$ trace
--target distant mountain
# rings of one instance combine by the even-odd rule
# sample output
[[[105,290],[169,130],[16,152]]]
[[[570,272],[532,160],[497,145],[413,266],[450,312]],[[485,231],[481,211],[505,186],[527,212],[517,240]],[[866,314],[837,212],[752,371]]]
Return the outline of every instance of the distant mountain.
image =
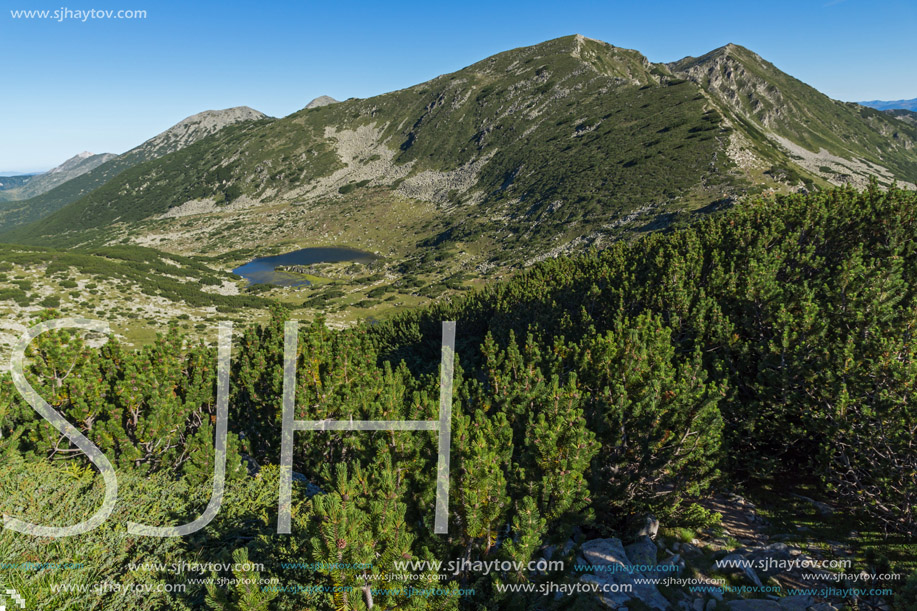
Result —
[[[337,103],[339,101],[329,96],[322,95],[316,98],[311,101],[306,105],[305,109],[310,109]]]
[[[872,176],[882,184],[917,182],[917,128],[878,110],[832,100],[742,47],[730,44],[703,56],[655,65],[638,52],[575,35],[497,54],[461,70],[409,88],[369,98],[307,108],[282,119],[244,123],[151,162],[135,166],[69,206],[4,238],[58,244],[136,242],[174,251],[210,254],[275,245],[301,246],[340,243],[365,248],[403,262],[403,273],[485,272],[609,242],[634,232],[663,228],[695,215],[740,202],[750,193],[820,189],[832,184],[865,185]]]
[[[97,155],[89,152],[83,152],[69,159],[60,165],[44,173],[33,176],[20,187],[11,192],[8,199],[23,200],[43,194],[68,181],[78,177],[115,158],[117,155],[106,153]]]
[[[35,176],[35,174],[20,175],[13,173],[0,176],[0,191],[9,191],[21,188],[23,186]]]
[[[12,172],[10,173],[0,174],[0,202],[8,201],[17,199],[18,192],[23,187],[36,175],[34,174],[27,174],[23,175]]]
[[[858,102],[860,105],[873,108],[880,110],[886,110],[901,109],[913,111],[917,111],[917,98],[908,100],[886,101],[877,100]]]
[[[139,164],[159,158],[182,149],[231,125],[263,119],[267,116],[246,106],[216,111],[207,111],[193,115],[131,150],[119,156],[82,154],[75,157],[47,173],[34,177],[23,186],[23,192],[35,185],[46,192],[36,193],[30,199],[0,204],[0,229],[7,231],[44,217],[85,196],[126,170]],[[53,188],[48,189],[43,188],[50,184]]]
[[[42,173],[37,171],[33,172],[24,173],[20,171],[0,171],[0,178],[17,177],[30,177]]]

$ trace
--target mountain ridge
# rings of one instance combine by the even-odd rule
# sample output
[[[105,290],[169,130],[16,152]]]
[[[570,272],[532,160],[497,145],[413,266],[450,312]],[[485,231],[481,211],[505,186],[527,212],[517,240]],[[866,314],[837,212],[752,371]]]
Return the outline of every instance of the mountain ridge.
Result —
[[[714,159],[709,136],[701,133],[711,125],[687,88],[660,86],[649,62],[640,53],[573,36],[499,54],[451,74],[394,93],[301,111],[264,126],[222,150],[210,150],[209,160],[166,158],[154,170],[162,176],[182,176],[193,171],[199,178],[179,184],[170,179],[158,190],[150,184],[150,209],[113,209],[114,185],[73,207],[41,223],[40,232],[84,225],[104,227],[112,221],[151,218],[196,199],[210,202],[214,212],[229,199],[244,205],[278,197],[285,201],[339,197],[360,184],[390,188],[391,195],[447,207],[456,196],[468,204],[483,202],[499,216],[509,214],[521,237],[559,207],[546,202],[514,213],[512,200],[529,200],[549,191],[568,199],[585,183],[591,183],[584,210],[569,208],[560,214],[569,221],[601,210],[597,198],[608,181],[619,183],[628,200],[642,199],[640,184],[627,180],[629,172],[616,170],[614,179],[588,161],[589,147],[598,140],[617,158],[623,171],[643,160],[655,165],[644,145],[648,142],[660,151],[675,138],[685,139],[690,146],[678,151],[673,143],[670,154],[679,160],[670,171],[653,171],[660,183],[670,183],[661,198],[690,190],[696,179],[685,170]],[[664,107],[678,108],[678,101],[694,108],[692,123],[668,133]],[[659,106],[662,114],[654,119],[656,135],[638,135],[636,122],[645,112],[633,103],[640,97],[645,105]],[[469,213],[464,234],[488,233],[504,224]],[[577,125],[574,114],[558,122],[575,105],[592,106],[592,126]],[[568,175],[568,166],[554,162],[556,153],[584,166],[578,176]],[[618,126],[607,111],[615,110],[631,117]],[[619,134],[610,140],[593,133],[603,121],[607,132]],[[575,146],[555,150],[554,140],[570,137]],[[277,155],[264,155],[262,141],[277,147]],[[185,166],[203,162],[211,164],[194,171]],[[695,137],[687,131],[694,125],[700,135]],[[711,149],[700,155],[690,154],[706,147]],[[532,143],[541,143],[535,156]],[[702,176],[703,164],[694,169]]]
[[[858,104],[880,110],[902,110],[917,111],[917,98],[912,99],[888,101],[876,100],[857,102]]]
[[[87,151],[85,151],[70,158],[48,171],[29,175],[17,175],[9,178],[15,179],[15,184],[0,185],[0,201],[18,201],[28,199],[44,193],[63,183],[78,177],[83,174],[116,157],[114,154],[106,153],[96,155]],[[11,179],[8,183],[13,183]]]
[[[499,53],[462,69],[398,91],[303,109],[281,119],[248,122],[205,138],[181,150],[138,165],[58,212],[4,237],[28,242],[49,241],[62,245],[132,243],[188,254],[218,254],[236,250],[344,244],[369,250],[401,262],[403,271],[441,268],[435,274],[470,269],[480,274],[635,235],[729,205],[762,190],[820,189],[831,184],[865,185],[874,176],[883,184],[917,182],[917,128],[884,112],[832,100],[745,48],[731,43],[701,56],[657,65],[638,52],[576,34]]]
[[[208,110],[188,117],[123,154],[104,159],[87,171],[71,177],[48,190],[31,198],[5,203],[0,202],[0,228],[9,231],[49,215],[74,202],[110,181],[124,171],[140,163],[158,158],[177,151],[228,126],[241,122],[268,119],[267,115],[243,106],[218,111]],[[97,159],[102,156],[97,156],[89,159]]]
[[[888,182],[898,178],[912,184],[917,181],[917,157],[913,153],[917,140],[917,131],[899,128],[886,114],[854,104],[832,100],[812,87],[785,73],[755,53],[739,45],[728,44],[698,58],[687,58],[668,64],[669,68],[701,85],[734,125],[749,121],[753,125],[744,131],[756,141],[758,151],[784,157],[784,164],[793,163],[812,175],[820,177],[834,184],[852,184],[863,188],[871,175]]]

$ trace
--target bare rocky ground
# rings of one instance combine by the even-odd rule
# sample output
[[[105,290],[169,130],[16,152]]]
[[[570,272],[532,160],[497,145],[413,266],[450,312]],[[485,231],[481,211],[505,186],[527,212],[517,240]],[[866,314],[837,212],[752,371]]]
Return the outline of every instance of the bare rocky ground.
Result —
[[[847,609],[889,610],[893,608],[886,598],[850,595],[849,589],[879,587],[866,579],[871,575],[853,560],[851,547],[836,541],[820,541],[818,545],[798,545],[798,533],[777,533],[752,502],[736,494],[723,493],[701,501],[701,506],[722,516],[719,527],[696,533],[683,529],[661,529],[656,519],[648,516],[646,524],[626,545],[618,538],[570,540],[561,552],[550,546],[544,553],[546,558],[572,554],[576,565],[582,568],[580,583],[631,586],[631,592],[606,592],[598,598],[605,608],[634,610],[643,609],[698,611],[827,611]],[[835,512],[829,505],[795,494],[820,515],[829,516]],[[857,574],[865,580],[853,584],[840,579],[840,573]],[[845,561],[850,561],[849,568],[842,568]]]
[[[0,301],[0,371],[8,371],[11,349],[27,328],[36,323],[42,311],[52,307],[63,317],[77,317],[105,321],[109,323],[116,338],[127,345],[136,347],[149,342],[157,333],[166,331],[170,324],[176,324],[192,336],[216,336],[216,326],[219,321],[230,320],[240,325],[258,318],[261,313],[256,311],[232,314],[218,313],[215,307],[190,307],[183,303],[145,294],[119,280],[82,274],[72,269],[66,278],[46,278],[43,266],[25,267],[14,265],[4,275],[7,279],[0,282],[0,289],[23,282],[31,283],[28,304],[21,305],[12,300]],[[238,283],[226,282],[221,286],[205,287],[205,290],[223,294],[238,294],[242,281]],[[49,305],[48,298],[56,299],[59,305]]]
[[[858,159],[846,159],[834,155],[822,148],[817,152],[813,152],[792,142],[788,139],[772,133],[771,138],[792,155],[796,163],[812,173],[821,176],[833,184],[841,186],[847,184],[859,189],[866,188],[873,176],[890,183],[895,180],[893,174],[886,168]],[[917,189],[917,185],[906,181],[897,181],[900,188]]]
[[[80,272],[73,267],[65,274],[48,276],[44,265],[6,264],[0,275],[0,291],[24,286],[27,299],[19,301],[0,295],[0,371],[8,371],[11,349],[27,328],[35,324],[44,310],[54,309],[60,317],[76,317],[109,322],[116,339],[129,346],[138,347],[150,343],[156,336],[175,324],[191,339],[214,344],[218,322],[232,321],[239,331],[245,326],[266,321],[269,316],[268,308],[246,307],[231,312],[219,311],[213,306],[203,307],[146,294],[125,280]],[[254,294],[287,306],[293,319],[308,320],[322,316],[329,327],[339,329],[367,320],[379,319],[401,310],[425,304],[437,296],[436,287],[427,285],[405,286],[386,260],[381,260],[379,265],[365,266],[349,262],[312,265],[311,286],[260,287]],[[251,290],[244,279],[226,279],[219,285],[200,285],[176,263],[175,273],[163,275],[208,293],[229,296],[240,295]],[[213,268],[226,272],[249,258],[212,264]],[[296,245],[282,247],[281,252],[298,249]],[[463,260],[460,256],[454,265],[461,265]],[[341,242],[328,241],[332,246]]]

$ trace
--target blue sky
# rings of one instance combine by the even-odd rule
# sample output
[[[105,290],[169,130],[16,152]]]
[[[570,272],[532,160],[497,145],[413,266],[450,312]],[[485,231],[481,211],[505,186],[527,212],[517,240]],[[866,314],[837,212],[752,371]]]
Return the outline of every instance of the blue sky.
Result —
[[[408,86],[462,67],[496,52],[576,32],[640,51],[652,61],[672,61],[687,55],[697,56],[731,41],[749,47],[782,69],[835,98],[845,100],[917,98],[917,2],[906,0],[691,1],[511,2],[464,0],[456,2],[239,2],[123,0],[0,0],[0,171],[44,170],[83,150],[121,153],[199,110],[247,105],[274,116],[288,115],[323,93],[339,99],[369,96]],[[146,20],[13,20],[11,10],[60,9],[147,10]]]

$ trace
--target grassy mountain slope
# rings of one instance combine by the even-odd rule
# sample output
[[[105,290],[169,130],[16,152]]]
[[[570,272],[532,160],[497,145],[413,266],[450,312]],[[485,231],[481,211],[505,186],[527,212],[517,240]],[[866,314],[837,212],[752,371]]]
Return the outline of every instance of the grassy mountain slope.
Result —
[[[911,125],[917,125],[917,111],[913,111],[904,109],[892,109],[884,111],[886,114]]]
[[[753,140],[762,154],[775,145],[789,153],[792,161],[811,174],[836,182],[847,182],[855,177],[864,185],[869,175],[877,175],[887,183],[894,179],[917,183],[917,129],[902,125],[884,113],[855,104],[833,100],[802,82],[782,72],[756,54],[740,46],[730,44],[698,58],[686,58],[668,65],[673,72],[697,82],[732,122],[743,125],[745,134]],[[838,180],[845,174],[849,175],[848,180]]]
[[[441,276],[470,271],[478,274],[612,241],[633,231],[666,227],[689,211],[713,209],[764,189],[789,190],[847,183],[858,185],[875,175],[883,183],[917,180],[917,128],[884,113],[832,100],[735,44],[667,65],[653,65],[638,53],[576,35],[498,54],[459,71],[404,90],[306,109],[279,120],[239,124],[158,159],[138,164],[57,213],[0,238],[55,245],[137,243],[176,252],[209,254],[271,246],[288,248],[337,243],[369,249],[401,263],[401,272],[423,269]]]
[[[91,193],[126,170],[144,162],[156,159],[185,147],[222,129],[237,122],[265,119],[265,115],[246,106],[219,111],[206,111],[187,118],[164,132],[123,154],[98,165],[90,171],[81,173],[60,185],[29,199],[0,205],[0,231],[9,231],[45,217]]]
[[[733,182],[725,155],[716,155],[726,144],[719,117],[692,83],[670,78],[638,53],[573,35],[527,48],[509,51],[414,87],[371,98],[304,110],[280,120],[227,131],[153,163],[138,166],[88,196],[15,237],[75,243],[88,239],[80,230],[104,230],[103,239],[112,239],[112,223],[142,221],[165,213],[180,218],[159,233],[189,222],[200,230],[201,211],[217,217],[230,209],[247,230],[250,243],[278,240],[260,233],[258,223],[239,210],[259,204],[308,204],[279,216],[264,210],[258,214],[297,232],[281,237],[300,240],[310,229],[301,226],[307,212],[312,219],[368,195],[392,205],[403,201],[433,204],[440,219],[432,227],[418,228],[418,236],[436,243],[500,242],[505,251],[524,245],[528,252],[544,252],[572,241],[615,235],[636,211],[653,211],[648,219],[680,198],[695,196],[705,204],[720,198]]]

